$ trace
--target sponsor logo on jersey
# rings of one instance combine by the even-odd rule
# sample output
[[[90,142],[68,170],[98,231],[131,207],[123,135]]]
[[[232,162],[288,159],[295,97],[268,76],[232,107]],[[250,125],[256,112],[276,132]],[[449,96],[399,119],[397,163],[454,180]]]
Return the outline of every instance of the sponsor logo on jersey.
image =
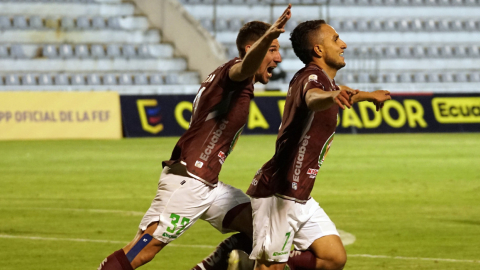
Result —
[[[318,169],[315,169],[309,168],[307,172],[307,175],[309,175],[309,178],[315,178],[318,173]]]
[[[318,76],[314,74],[313,74],[309,76],[308,79],[310,81],[317,81],[318,80]]]
[[[204,167],[203,166],[203,162],[197,160],[195,163],[195,167],[200,168]]]
[[[223,119],[217,130],[216,129],[214,133],[209,142],[209,143],[202,153],[200,155],[200,159],[206,161],[208,161],[209,158],[212,152],[212,151],[216,145],[216,144],[219,140],[220,136],[223,134],[223,130],[225,130],[228,123],[228,121],[224,119]]]
[[[221,150],[218,154],[220,164],[223,164],[225,161],[226,156],[224,152],[222,151]]]
[[[274,251],[273,256],[277,256],[284,255],[288,253],[289,253],[289,251],[285,251],[283,252],[275,252]]]
[[[173,239],[175,239],[179,236],[174,235],[166,234],[168,233],[163,233],[162,236]]]
[[[137,108],[139,113],[142,129],[149,133],[156,134],[160,133],[164,129],[163,124],[160,123],[162,119],[162,115],[160,113],[162,108],[158,104],[157,99],[137,99]]]
[[[296,182],[292,182],[292,188],[293,190],[297,190],[298,186]]]
[[[296,159],[294,171],[293,180],[295,182],[299,182],[299,178],[301,171],[306,150],[307,150],[306,146],[307,146],[309,142],[310,136],[306,135],[305,135],[302,141],[302,143],[299,149],[298,155]]]

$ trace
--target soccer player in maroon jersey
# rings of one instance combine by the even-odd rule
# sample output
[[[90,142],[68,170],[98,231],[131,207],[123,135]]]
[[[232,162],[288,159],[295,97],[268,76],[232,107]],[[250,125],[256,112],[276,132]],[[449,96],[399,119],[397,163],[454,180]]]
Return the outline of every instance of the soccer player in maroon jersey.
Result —
[[[310,195],[318,172],[331,145],[335,132],[339,107],[343,109],[361,101],[370,101],[377,105],[378,110],[391,95],[388,91],[363,92],[356,90],[340,90],[334,80],[337,71],[346,65],[342,52],[348,47],[339,37],[336,31],[322,20],[302,22],[293,31],[290,38],[295,53],[306,66],[297,72],[290,83],[285,105],[283,118],[277,138],[275,154],[256,174],[247,192],[251,197],[254,223],[253,248],[249,259],[256,259],[255,269],[283,269],[286,263],[293,269],[343,269],[346,262],[346,253],[336,228],[325,212]],[[296,250],[311,250],[314,255],[306,259],[301,256],[289,256],[292,243]],[[301,260],[301,265],[292,265]]]
[[[194,101],[190,126],[177,143],[169,160],[164,162],[156,196],[140,223],[138,232],[133,241],[123,248],[113,253],[103,261],[98,269],[109,270],[134,269],[148,262],[169,243],[179,237],[199,219],[205,220],[222,233],[237,231],[241,233],[228,237],[219,247],[211,260],[205,263],[214,265],[216,269],[226,269],[229,250],[238,249],[251,253],[252,220],[250,198],[240,190],[219,181],[218,176],[225,159],[230,153],[247,120],[250,102],[253,97],[254,83],[259,82],[266,84],[272,76],[272,71],[280,61],[278,36],[285,31],[284,26],[291,16],[291,4],[273,25],[255,21],[244,25],[236,38],[240,56],[224,64],[211,73],[202,84]],[[206,269],[210,266],[202,264],[198,269]]]

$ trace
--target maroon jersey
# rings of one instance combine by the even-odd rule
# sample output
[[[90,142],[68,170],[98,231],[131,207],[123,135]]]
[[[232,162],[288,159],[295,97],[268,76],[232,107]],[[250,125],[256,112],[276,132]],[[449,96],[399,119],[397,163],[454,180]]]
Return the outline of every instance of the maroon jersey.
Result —
[[[194,178],[212,186],[216,186],[222,165],[234,146],[247,121],[249,110],[250,102],[253,97],[253,76],[241,82],[232,81],[229,77],[229,71],[234,64],[238,63],[242,59],[236,58],[217,68],[213,73],[212,72],[202,84],[193,103],[193,110],[189,128],[180,138],[174,149],[170,160],[164,161],[162,165],[172,165],[179,162],[186,166],[188,174]]]
[[[309,199],[319,169],[327,153],[334,136],[337,122],[338,106],[334,105],[327,110],[315,112],[308,109],[305,99],[306,92],[313,88],[317,88],[327,91],[339,90],[333,80],[330,80],[321,68],[313,64],[309,64],[295,74],[290,83],[285,105],[283,118],[276,142],[276,151],[272,159],[265,164],[256,174],[247,192],[251,197],[265,197],[274,195],[304,203]]]

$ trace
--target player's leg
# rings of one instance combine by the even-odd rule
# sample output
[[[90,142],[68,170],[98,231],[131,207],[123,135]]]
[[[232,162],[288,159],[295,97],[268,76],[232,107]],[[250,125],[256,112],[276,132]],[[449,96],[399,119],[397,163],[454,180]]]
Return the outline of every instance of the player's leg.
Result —
[[[227,238],[220,243],[212,253],[193,268],[197,270],[201,269],[212,270],[222,269],[223,270],[227,269],[229,256],[232,250],[240,250],[250,255],[252,244],[252,211],[249,197],[240,190],[219,181],[217,189],[218,195],[210,207],[201,218],[208,222],[214,227],[222,233],[234,232],[235,231],[240,232]]]
[[[255,269],[260,270],[272,269],[277,270],[283,270],[289,257],[290,248],[294,240],[295,235],[301,225],[296,217],[296,205],[297,203],[274,196],[264,198],[252,198],[253,226],[254,230],[253,239],[253,249],[250,258],[256,260]]]
[[[310,199],[305,206],[305,210],[311,216],[297,233],[294,241],[294,245],[297,250],[308,250],[312,251],[300,252],[296,251],[292,252],[288,264],[292,270],[310,270],[319,269],[332,270],[343,269],[346,262],[346,253],[338,233],[334,224],[325,212],[314,199]]]
[[[199,181],[192,178],[170,174],[163,170],[159,183],[157,193],[150,207],[144,216],[139,226],[139,231],[132,242],[127,245],[124,249],[117,251],[106,259],[101,265],[99,269],[106,270],[115,270],[134,269],[152,260],[157,253],[166,245],[170,242],[180,237],[192,224],[196,222],[209,207],[214,199],[214,188],[207,186]],[[128,268],[128,262],[132,268]]]

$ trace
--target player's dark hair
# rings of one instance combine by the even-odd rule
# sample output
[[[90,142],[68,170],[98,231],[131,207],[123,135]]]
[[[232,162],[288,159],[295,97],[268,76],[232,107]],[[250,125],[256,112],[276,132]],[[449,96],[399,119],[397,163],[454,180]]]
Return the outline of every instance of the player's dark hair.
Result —
[[[291,34],[290,41],[291,39],[293,49],[298,58],[305,64],[310,63],[313,59],[312,55],[313,51],[312,36],[322,25],[327,23],[323,20],[312,20],[310,21],[306,21],[301,23],[295,27]]]
[[[270,24],[264,22],[258,21],[252,21],[245,24],[240,30],[237,36],[236,43],[240,58],[244,59],[242,58],[246,55],[245,46],[252,44],[262,37],[271,26]]]

